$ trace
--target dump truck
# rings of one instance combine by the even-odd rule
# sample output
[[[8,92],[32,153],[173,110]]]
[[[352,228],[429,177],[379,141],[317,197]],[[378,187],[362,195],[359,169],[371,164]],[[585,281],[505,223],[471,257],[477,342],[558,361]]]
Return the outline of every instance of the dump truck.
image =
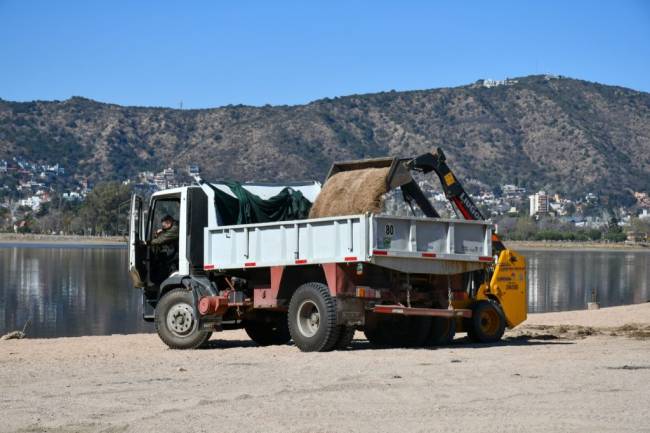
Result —
[[[195,185],[154,192],[146,206],[141,196],[133,195],[130,215],[129,270],[134,287],[142,291],[143,320],[153,321],[161,340],[173,349],[189,349],[204,346],[214,332],[241,328],[260,346],[293,343],[302,351],[327,351],[348,348],[356,331],[361,329],[372,346],[422,347],[447,344],[461,331],[474,342],[492,343],[501,339],[505,329],[515,327],[526,319],[526,268],[524,256],[506,248],[448,166],[441,149],[413,158],[384,158],[334,163],[326,179],[340,172],[380,167],[388,168],[385,191],[400,189],[405,202],[418,207],[424,216],[394,216],[370,212],[313,219],[297,212],[294,197],[301,203],[314,203],[322,187],[317,181],[273,185],[260,183],[206,182],[197,176]],[[415,181],[414,172],[438,174],[444,191],[459,217],[442,219]],[[171,217],[177,226],[177,240],[162,257],[156,242],[158,220]],[[268,211],[267,218],[244,218],[258,208]]]

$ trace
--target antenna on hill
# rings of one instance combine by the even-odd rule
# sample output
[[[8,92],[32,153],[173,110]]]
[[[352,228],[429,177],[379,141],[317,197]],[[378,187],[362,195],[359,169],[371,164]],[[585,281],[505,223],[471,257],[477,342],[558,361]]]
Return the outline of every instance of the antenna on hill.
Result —
[[[181,109],[182,111],[183,107],[183,102],[182,99],[179,103],[179,109]]]

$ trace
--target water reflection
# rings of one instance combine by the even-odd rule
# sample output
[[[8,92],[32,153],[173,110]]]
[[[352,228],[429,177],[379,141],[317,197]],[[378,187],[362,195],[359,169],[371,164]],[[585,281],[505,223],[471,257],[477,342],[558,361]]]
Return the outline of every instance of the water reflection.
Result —
[[[19,246],[0,246],[0,333],[21,328],[29,318],[32,322],[28,335],[35,337],[71,336],[84,335],[105,335],[115,333],[130,333],[151,331],[151,326],[141,321],[141,308],[139,292],[131,288],[126,272],[128,260],[126,248],[119,246],[72,246],[23,245]]]
[[[600,251],[567,251],[531,250],[521,252],[527,257],[528,275],[528,312],[562,311],[576,309],[584,309],[595,291],[597,299],[603,307],[645,302],[650,300],[650,294],[648,288],[650,277],[650,252]]]
[[[21,245],[0,245],[0,334],[21,328],[29,318],[33,321],[28,335],[36,337],[91,335],[104,335],[116,333],[152,332],[152,326],[141,319],[140,292],[131,288],[127,273],[128,254],[126,248],[119,246]],[[528,308],[530,312],[556,311],[585,308],[594,289],[602,306],[610,306],[650,301],[650,252],[522,250],[528,261]]]

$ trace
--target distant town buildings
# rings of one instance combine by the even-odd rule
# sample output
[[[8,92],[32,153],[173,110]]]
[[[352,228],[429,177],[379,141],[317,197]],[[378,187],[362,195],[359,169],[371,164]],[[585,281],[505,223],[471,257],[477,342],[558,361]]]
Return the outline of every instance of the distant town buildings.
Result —
[[[650,198],[646,192],[633,192],[637,202],[631,207],[612,209],[594,192],[590,192],[581,197],[575,196],[569,198],[553,192],[540,191],[530,194],[526,188],[516,184],[488,185],[476,179],[467,179],[464,183],[472,198],[485,217],[498,221],[504,216],[524,217],[528,214],[540,220],[556,219],[560,223],[587,229],[606,229],[614,216],[620,225],[631,225],[636,218],[650,222]],[[42,216],[46,203],[54,201],[57,209],[84,201],[93,188],[90,178],[67,172],[59,163],[49,164],[39,164],[17,157],[0,160],[0,206],[4,219],[0,221],[5,228],[23,229],[26,221]],[[137,193],[145,196],[160,190],[186,185],[193,182],[192,178],[201,172],[198,164],[191,163],[182,168],[168,167],[158,172],[144,171],[129,179],[124,179]],[[449,218],[460,217],[446,198],[436,177],[415,175],[417,183],[442,217]],[[397,190],[387,194],[383,212],[394,215],[422,215],[417,206],[410,207],[402,198],[401,191]],[[645,234],[633,233],[629,239],[646,239]]]
[[[147,190],[151,192],[158,190],[168,189],[180,186],[181,184],[177,178],[175,169],[170,167],[156,173],[149,171],[138,172],[136,186],[135,184],[136,189],[143,191]]]
[[[526,189],[525,188],[510,184],[507,184],[502,186],[501,190],[503,195],[508,198],[512,198],[524,195],[526,193]]]
[[[175,181],[175,172],[173,168],[167,168],[162,171],[154,175],[153,182],[157,187],[159,189],[166,189],[175,187],[177,185]]]
[[[586,193],[585,199],[586,203],[593,204],[594,204],[598,203],[599,199],[597,195],[593,193],[588,193],[587,195]]]
[[[28,207],[34,210],[39,210],[41,206],[42,202],[41,198],[37,196],[31,196],[26,198],[19,201],[19,206]]]
[[[84,196],[80,193],[75,191],[70,191],[72,192],[66,192],[62,194],[62,196],[63,200],[70,201],[79,201],[83,200]]]

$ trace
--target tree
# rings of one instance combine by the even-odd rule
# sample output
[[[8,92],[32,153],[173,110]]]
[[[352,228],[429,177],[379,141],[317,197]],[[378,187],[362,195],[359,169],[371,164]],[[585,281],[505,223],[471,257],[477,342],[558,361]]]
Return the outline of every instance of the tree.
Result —
[[[526,240],[533,239],[537,229],[535,222],[530,218],[517,218],[514,228],[509,231],[506,235],[509,239],[516,240]]]
[[[611,217],[608,223],[608,233],[620,233],[622,232],[622,228],[618,225],[618,219],[615,217]]]
[[[98,183],[94,188],[92,192],[88,194],[80,210],[80,214],[84,231],[89,229],[93,232],[85,234],[91,234],[114,235],[119,234],[119,227],[125,225],[120,223],[120,218],[125,218],[127,208],[124,204],[128,202],[130,195],[130,186],[117,182],[106,182],[104,183]]]
[[[11,213],[9,209],[5,207],[1,206],[0,207],[0,230],[3,230],[9,228],[11,221]]]
[[[633,232],[640,233],[644,233],[650,236],[650,219],[632,218],[630,221],[630,226]]]
[[[618,224],[618,220],[615,216],[609,219],[607,231],[604,236],[606,240],[613,242],[622,242],[626,240],[626,235]]]

